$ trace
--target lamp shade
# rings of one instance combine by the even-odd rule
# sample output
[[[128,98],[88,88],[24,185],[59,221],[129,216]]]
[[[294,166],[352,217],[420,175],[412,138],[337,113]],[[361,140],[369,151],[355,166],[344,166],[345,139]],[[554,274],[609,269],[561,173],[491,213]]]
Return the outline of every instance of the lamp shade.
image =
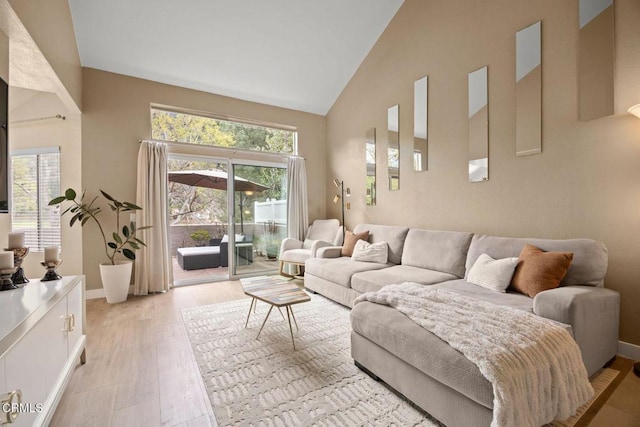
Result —
[[[634,115],[639,118],[640,118],[640,104],[636,104],[628,109],[628,112]]]

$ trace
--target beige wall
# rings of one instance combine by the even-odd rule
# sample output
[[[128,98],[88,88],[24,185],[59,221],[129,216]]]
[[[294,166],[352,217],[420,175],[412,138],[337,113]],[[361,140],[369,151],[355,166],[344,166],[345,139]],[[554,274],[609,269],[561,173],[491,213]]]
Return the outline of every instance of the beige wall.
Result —
[[[82,109],[82,76],[80,60],[76,42],[71,13],[68,0],[7,0],[24,26],[78,107]]]
[[[622,296],[620,339],[640,345],[640,179],[640,120],[625,113],[629,106],[640,102],[640,33],[636,24],[640,21],[640,3],[635,0],[616,1],[616,116],[587,122],[577,121],[577,1],[529,1],[521,0],[467,1],[406,0],[406,1],[327,115],[327,176],[340,176],[354,193],[346,222],[351,227],[361,222],[400,224],[432,229],[466,230],[478,233],[549,238],[586,237],[604,241],[609,249],[609,271],[605,286],[618,290]],[[538,20],[542,20],[543,104],[543,154],[517,158],[515,152],[515,32]],[[488,182],[468,184],[467,73],[485,65],[489,68],[490,172]],[[429,172],[412,172],[413,81],[429,74]],[[389,192],[386,187],[386,108],[400,103],[401,191]],[[365,207],[365,173],[364,140],[366,129],[375,126],[378,131],[378,206]],[[327,192],[328,215],[339,215],[339,207],[331,203],[332,191]]]
[[[155,103],[286,125],[295,126],[298,130],[299,154],[306,158],[309,187],[309,211],[311,220],[325,217],[325,187],[326,177],[325,130],[326,118],[321,116],[274,107],[157,83],[93,69],[83,69],[82,182],[89,193],[94,194],[101,188],[116,197],[131,201],[135,201],[136,189],[136,165],[140,139],[150,138],[150,104]],[[97,263],[105,261],[102,245],[98,243],[99,235],[94,228],[86,226],[84,233],[84,271],[87,277],[87,289],[95,289],[101,287]]]

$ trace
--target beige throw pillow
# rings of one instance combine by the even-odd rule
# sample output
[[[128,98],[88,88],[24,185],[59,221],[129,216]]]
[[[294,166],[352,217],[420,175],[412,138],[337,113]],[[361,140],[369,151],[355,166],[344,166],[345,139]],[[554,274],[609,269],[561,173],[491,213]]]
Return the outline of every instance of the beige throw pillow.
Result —
[[[355,245],[351,259],[354,261],[371,262],[375,263],[386,264],[388,259],[388,244],[385,242],[380,242],[372,244],[362,240],[358,240]]]
[[[471,268],[466,281],[494,291],[505,292],[510,284],[515,269],[518,263],[518,258],[514,257],[499,259],[494,259],[487,254],[481,254],[477,259]]]
[[[368,230],[355,234],[352,232],[347,230],[342,248],[341,255],[344,256],[352,256],[355,245],[358,240],[368,240],[369,234]]]

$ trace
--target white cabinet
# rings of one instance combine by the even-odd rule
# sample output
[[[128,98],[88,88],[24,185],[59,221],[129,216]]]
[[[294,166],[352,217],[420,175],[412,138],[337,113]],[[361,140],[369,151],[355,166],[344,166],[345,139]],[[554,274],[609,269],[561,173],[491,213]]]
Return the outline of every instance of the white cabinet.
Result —
[[[0,326],[0,333],[4,333],[0,339],[0,367],[4,366],[3,374],[0,378],[0,395],[20,389],[22,402],[18,416],[12,425],[19,426],[46,425],[50,420],[73,370],[84,349],[86,338],[84,334],[84,276],[73,276],[50,282],[32,281],[22,289],[0,292],[0,325],[4,321],[14,321],[13,329]]]
[[[85,306],[84,291],[83,287],[77,286],[67,294],[67,310],[70,317],[69,321],[72,329],[67,333],[68,343],[68,350],[69,354],[73,353],[81,342],[84,348],[84,341],[80,339],[85,336],[83,327],[84,323]]]

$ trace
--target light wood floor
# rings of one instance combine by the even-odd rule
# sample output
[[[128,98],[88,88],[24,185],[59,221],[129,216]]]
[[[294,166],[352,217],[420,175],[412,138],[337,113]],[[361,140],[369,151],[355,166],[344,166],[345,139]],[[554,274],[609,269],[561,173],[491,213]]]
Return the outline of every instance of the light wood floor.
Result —
[[[180,310],[186,308],[245,298],[239,282],[234,281],[174,288],[167,293],[143,297],[130,297],[126,303],[110,305],[103,299],[87,301],[87,363],[76,368],[51,423],[55,427],[86,426],[185,426],[193,427],[217,425],[198,370],[182,320]],[[631,360],[618,358],[612,368],[623,371],[616,381],[615,390],[607,390],[580,422],[579,426],[609,427],[640,426],[640,379],[631,372]]]

